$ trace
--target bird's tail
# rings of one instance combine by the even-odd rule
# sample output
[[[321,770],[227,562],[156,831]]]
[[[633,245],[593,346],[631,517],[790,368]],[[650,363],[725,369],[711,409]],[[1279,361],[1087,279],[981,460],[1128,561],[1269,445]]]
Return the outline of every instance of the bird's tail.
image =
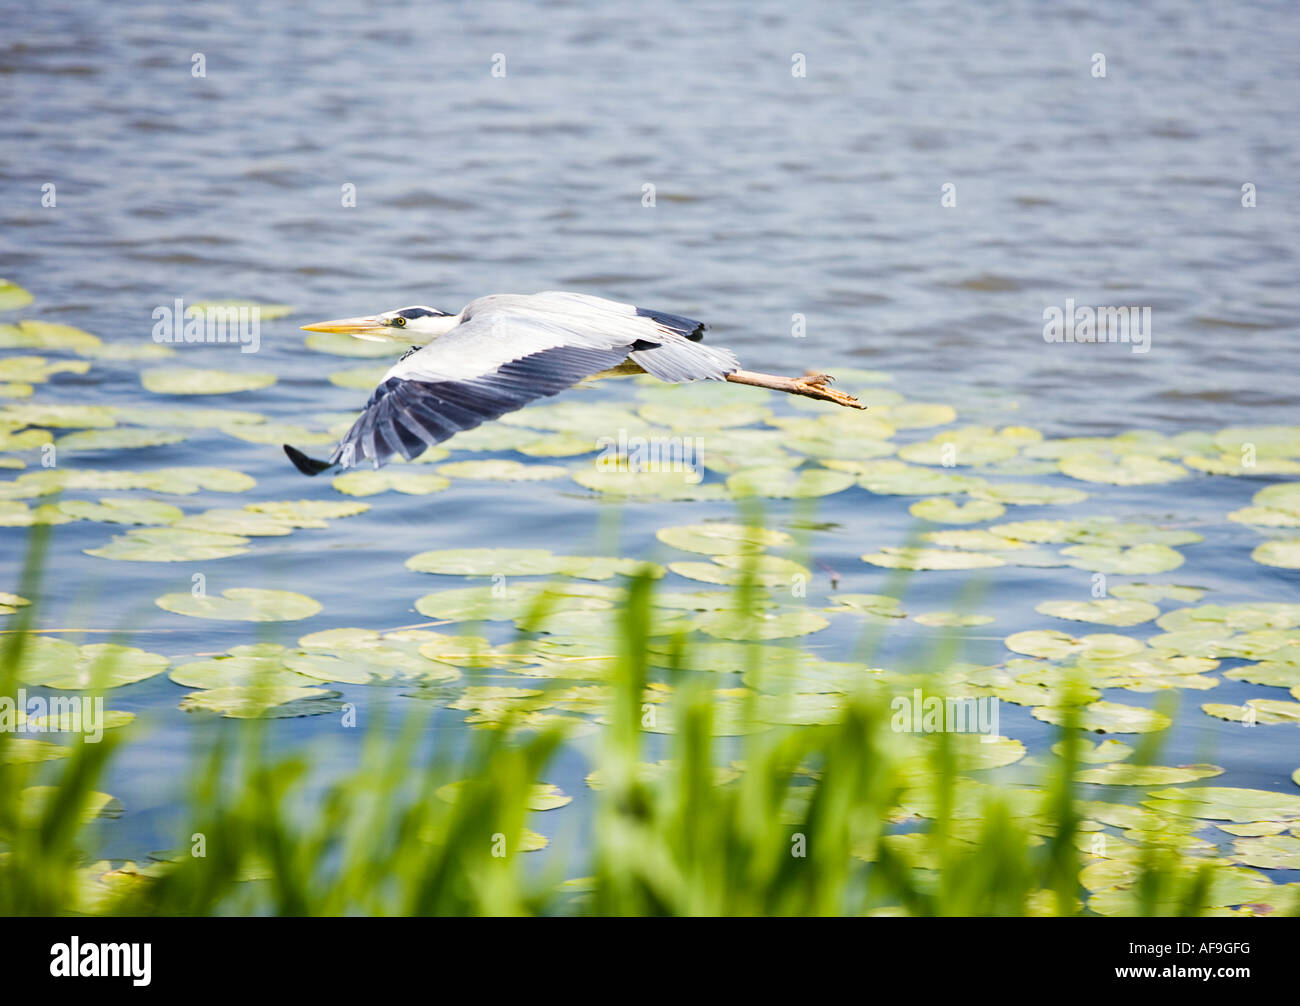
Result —
[[[312,458],[290,445],[284,443],[283,448],[286,454],[301,473],[310,476],[314,476],[333,467],[335,463]]]

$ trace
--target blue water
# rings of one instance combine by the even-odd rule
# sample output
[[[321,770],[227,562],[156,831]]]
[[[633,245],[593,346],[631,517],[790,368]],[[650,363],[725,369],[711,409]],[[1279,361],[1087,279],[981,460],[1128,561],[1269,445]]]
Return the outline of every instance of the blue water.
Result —
[[[570,289],[700,317],[750,368],[784,374],[849,366],[886,370],[909,399],[955,403],[963,421],[1033,425],[1050,437],[1300,422],[1296,236],[1300,230],[1300,148],[1294,122],[1300,16],[1292,4],[885,5],[663,4],[643,9],[588,3],[275,5],[0,3],[0,274],[34,291],[36,303],[13,315],[75,324],[110,342],[148,342],[155,305],[232,296],[297,306],[295,316],[263,325],[261,351],[182,345],[173,364],[276,372],[270,390],[191,400],[144,393],[134,363],[103,362],[38,387],[33,401],[239,408],[314,426],[313,414],[357,410],[367,394],[330,385],[327,373],[366,364],[304,351],[298,324],[423,302],[452,312],[483,293]],[[325,605],[319,617],[268,630],[280,641],[339,625],[385,628],[418,622],[414,599],[457,580],[409,572],[402,561],[426,548],[532,546],[595,553],[602,502],[564,480],[528,486],[460,481],[436,496],[376,495],[369,513],[283,538],[257,538],[249,555],[201,565],[211,590],[256,585],[304,591]],[[177,658],[265,638],[259,627],[182,618],[154,608],[153,597],[188,588],[196,565],[108,562],[82,554],[123,529],[81,522],[56,529],[40,624],[139,631],[135,643]],[[1297,600],[1299,575],[1250,561],[1259,533],[1224,517],[1274,478],[1199,477],[1167,486],[1099,487],[1082,507],[1014,507],[1004,520],[1103,514],[1193,526],[1207,537],[1166,580],[1210,587],[1206,601]],[[104,830],[105,854],[132,859],[173,842],[174,787],[201,732],[175,705],[184,691],[162,677],[115,691],[109,705],[145,714],[148,736],[125,752],[106,783],[128,811]],[[1170,764],[1210,759],[1228,770],[1214,783],[1291,790],[1300,737],[1286,725],[1246,730],[1201,714],[1198,703],[1286,693],[1225,680],[1213,693],[1187,692],[1162,756]],[[237,468],[258,480],[252,493],[172,498],[189,512],[265,499],[338,498],[326,481],[304,481],[279,451],[206,430],[177,445],[60,457],[61,465],[134,469],[199,463]],[[858,558],[909,534],[908,499],[852,489],[819,501],[814,600],[830,589],[825,566],[838,571],[841,591],[877,592],[888,575]],[[999,621],[969,632],[969,660],[1000,661],[1004,634],[1034,627],[1086,630],[1033,613],[1043,597],[1088,597],[1089,573],[1006,566],[987,578],[984,605]],[[1152,350],[1044,343],[1042,311],[1071,297],[1079,304],[1151,306]],[[724,503],[632,505],[622,516],[621,555],[664,556],[653,530],[727,515]],[[359,738],[324,717],[274,723],[277,742],[319,741],[323,776],[348,763]],[[968,580],[963,574],[923,573],[909,584],[909,608],[946,608]],[[1002,730],[1041,754],[1051,733],[1024,708],[1002,704]],[[26,532],[0,527],[0,588],[13,589]],[[411,702],[395,690],[340,686],[362,715]],[[570,750],[549,775],[584,806],[584,761]],[[844,657],[855,633],[838,625],[808,641],[827,657]],[[883,663],[929,635],[909,623],[887,642]],[[629,394],[621,385],[572,395],[614,401]],[[797,508],[776,502],[770,519],[787,526]],[[533,826],[558,835],[562,818],[543,814]],[[1145,705],[1154,697],[1119,691],[1106,698]],[[807,317],[807,338],[790,337],[794,313]],[[791,76],[792,54],[805,54],[807,77]],[[57,207],[41,207],[44,184],[56,185]],[[1105,54],[1106,77],[1091,76],[1093,53]],[[204,54],[206,77],[192,76],[192,54]],[[940,205],[944,184],[955,185],[956,206]],[[1257,206],[1241,205],[1245,183],[1255,186]],[[356,206],[340,205],[345,184],[355,185]],[[656,186],[656,206],[642,206],[644,184]]]

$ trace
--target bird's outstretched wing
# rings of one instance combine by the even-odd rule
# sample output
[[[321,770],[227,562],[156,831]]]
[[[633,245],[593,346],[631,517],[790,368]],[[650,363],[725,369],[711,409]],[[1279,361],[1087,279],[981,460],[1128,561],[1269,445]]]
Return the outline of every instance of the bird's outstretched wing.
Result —
[[[540,397],[552,395],[630,358],[646,371],[666,381],[721,380],[739,365],[730,352],[700,345],[702,322],[579,294],[545,293],[527,296],[506,295],[485,297],[468,304],[460,324],[431,344],[403,358],[386,373],[360,417],[326,462],[312,459],[286,444],[284,448],[299,470],[312,476],[336,464],[346,469],[367,461],[377,468],[395,453],[410,460],[434,444],[519,408]]]

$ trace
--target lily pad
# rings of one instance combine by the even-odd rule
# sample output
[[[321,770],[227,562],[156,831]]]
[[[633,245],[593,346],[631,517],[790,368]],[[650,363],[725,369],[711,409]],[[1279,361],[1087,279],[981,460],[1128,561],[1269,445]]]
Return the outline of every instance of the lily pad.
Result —
[[[694,620],[695,626],[701,631],[716,638],[745,641],[794,637],[813,633],[825,628],[831,623],[824,617],[808,610],[799,609],[780,612],[763,611],[746,613],[731,610],[711,611],[697,616]]]
[[[1078,772],[1075,777],[1078,782],[1109,785],[1147,786],[1152,785],[1170,785],[1200,780],[1222,774],[1224,770],[1217,766],[1206,764],[1171,766],[1140,765],[1116,762]]]
[[[451,481],[444,476],[436,473],[405,470],[399,467],[392,467],[379,470],[366,470],[362,469],[346,472],[334,478],[332,484],[334,489],[346,495],[355,496],[371,496],[391,490],[410,495],[424,495],[442,491],[450,487]]]
[[[441,465],[437,469],[440,474],[455,478],[490,481],[544,481],[562,478],[569,474],[566,468],[550,465],[527,465],[511,460],[492,459],[455,462]]]
[[[18,678],[26,684],[60,689],[83,690],[118,687],[155,676],[165,671],[170,661],[163,655],[116,644],[89,644],[81,646],[49,636],[41,635],[29,638],[17,671]]]
[[[878,552],[861,556],[863,561],[886,568],[916,570],[964,570],[1002,566],[1007,563],[1004,559],[987,553],[931,548],[888,546]]]
[[[743,470],[728,477],[726,485],[729,492],[734,496],[740,498],[759,496],[771,498],[809,498],[825,496],[840,492],[852,486],[856,481],[851,473],[819,468],[792,470],[779,466],[768,466]]]
[[[1288,569],[1300,569],[1300,538],[1267,541],[1261,544],[1252,551],[1251,556],[1257,563],[1270,566]]]
[[[193,692],[183,698],[179,706],[184,712],[213,712],[228,718],[247,719],[270,718],[291,718],[319,715],[337,712],[343,708],[338,692],[312,687],[277,685],[245,685],[214,688]]]
[[[141,382],[145,389],[153,393],[179,395],[200,395],[236,393],[263,389],[276,383],[275,375],[268,373],[246,372],[232,372],[203,368],[170,367],[147,370],[141,373]]]
[[[221,597],[196,596],[191,593],[176,593],[163,595],[155,600],[156,606],[173,613],[195,617],[231,621],[252,621],[259,622],[300,620],[314,616],[322,610],[320,603],[304,595],[287,591],[252,588],[231,588],[224,591]]]
[[[945,497],[934,497],[918,501],[910,506],[909,511],[913,516],[938,523],[962,524],[975,523],[1000,517],[1005,513],[1005,507],[1000,503],[983,500],[971,500],[963,505]]]
[[[246,553],[249,539],[237,535],[168,527],[149,527],[128,531],[125,535],[115,536],[109,544],[93,549],[84,550],[86,554],[107,559],[156,562],[175,562],[219,559]]]
[[[1068,564],[1076,568],[1112,574],[1151,574],[1169,571],[1182,565],[1184,560],[1181,554],[1168,546],[1155,544],[1143,544],[1128,548],[1102,545],[1073,545],[1062,550],[1062,555],[1069,557]]]
[[[661,542],[682,550],[711,555],[755,553],[766,547],[786,547],[794,544],[794,538],[784,532],[755,525],[745,525],[720,522],[661,528],[656,532],[656,536]]]
[[[1042,601],[1034,607],[1037,612],[1063,619],[1125,627],[1149,621],[1159,616],[1161,610],[1153,604],[1139,600],[1101,599],[1086,601]]]
[[[1167,716],[1154,710],[1104,701],[1099,701],[1079,708],[1074,714],[1078,728],[1101,733],[1146,733],[1165,729],[1172,723]],[[1066,710],[1059,707],[1038,706],[1033,709],[1033,717],[1055,725],[1063,725],[1068,717]]]

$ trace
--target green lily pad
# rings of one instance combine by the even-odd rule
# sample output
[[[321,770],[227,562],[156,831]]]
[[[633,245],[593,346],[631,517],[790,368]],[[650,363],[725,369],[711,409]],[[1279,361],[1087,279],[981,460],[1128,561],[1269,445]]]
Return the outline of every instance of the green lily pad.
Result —
[[[463,620],[514,620],[531,612],[545,596],[543,605],[547,610],[608,609],[625,595],[623,589],[592,583],[540,582],[514,582],[507,584],[453,589],[425,595],[416,601],[416,610],[430,619]]]
[[[368,511],[371,505],[365,503],[340,501],[298,500],[294,501],[268,501],[246,504],[244,509],[254,513],[264,514],[279,521],[303,528],[325,528],[328,520],[356,515]]]
[[[572,797],[564,793],[558,786],[548,783],[535,783],[531,788],[525,802],[527,809],[535,811],[544,811],[566,806],[572,802]],[[438,798],[449,803],[456,803],[466,784],[465,781],[456,781],[440,787],[435,793]]]
[[[1267,541],[1261,544],[1252,551],[1251,556],[1257,563],[1270,566],[1288,569],[1300,569],[1300,538]]]
[[[784,532],[755,525],[744,525],[720,522],[661,528],[655,533],[658,540],[678,549],[710,555],[757,553],[766,547],[786,547],[794,544],[794,538]]]
[[[1238,862],[1249,866],[1266,869],[1300,870],[1300,837],[1279,834],[1257,837],[1239,838],[1232,845],[1232,858]]]
[[[331,372],[328,376],[329,383],[339,387],[355,390],[371,391],[376,385],[382,382],[391,368],[386,362],[384,365],[353,368],[341,371]]]
[[[1129,583],[1116,585],[1109,590],[1112,595],[1123,599],[1145,601],[1155,603],[1165,599],[1185,603],[1195,603],[1206,593],[1205,588],[1178,585],[1162,584]]]
[[[592,468],[580,468],[571,473],[573,480],[585,488],[617,498],[657,500],[719,500],[728,498],[726,489],[717,483],[704,483],[699,473],[688,469],[683,471],[633,471],[592,466]]]
[[[909,511],[913,516],[939,523],[963,524],[974,523],[997,518],[1005,514],[1005,507],[999,503],[982,500],[971,500],[963,505],[945,497],[933,497],[918,501],[909,507]]]
[[[964,570],[1004,566],[1007,562],[999,557],[985,553],[932,548],[906,547],[891,547],[883,547],[880,552],[862,555],[863,561],[886,568],[916,570]]]
[[[35,764],[67,757],[71,752],[69,747],[46,741],[27,738],[11,738],[0,749],[0,764]]]
[[[1061,554],[1069,557],[1068,564],[1076,568],[1112,574],[1151,574],[1169,571],[1182,565],[1184,560],[1181,554],[1168,546],[1155,544],[1144,544],[1127,548],[1103,545],[1074,545],[1063,549]]]
[[[1153,790],[1148,793],[1149,799],[1142,802],[1142,806],[1179,816],[1238,822],[1253,822],[1269,820],[1300,820],[1300,796],[1278,793],[1266,790],[1228,787],[1184,787],[1186,788]]]
[[[163,595],[155,600],[156,606],[173,613],[195,617],[232,621],[293,621],[311,617],[323,610],[320,603],[304,595],[287,591],[252,588],[231,588],[224,591],[221,597],[196,596],[191,593],[176,593]]]
[[[219,559],[246,553],[249,539],[237,535],[168,527],[149,527],[128,531],[125,535],[115,536],[109,544],[93,549],[84,549],[86,554],[106,559],[157,562],[177,562]]]
[[[752,555],[715,555],[712,562],[671,562],[668,568],[674,573],[698,581],[735,586],[751,580],[757,585],[771,587],[777,586],[786,587],[797,581],[807,583],[812,575],[810,570],[793,560],[764,554]]]
[[[316,679],[287,669],[282,663],[287,651],[283,646],[261,644],[257,646],[239,646],[231,648],[230,655],[178,665],[168,675],[175,684],[204,690],[251,686],[266,689],[277,687],[310,687],[320,684]]]
[[[1154,710],[1104,701],[1099,701],[1079,708],[1074,714],[1079,728],[1101,733],[1147,733],[1165,729],[1172,723],[1167,716]],[[1058,726],[1065,723],[1068,717],[1066,710],[1059,707],[1038,706],[1033,709],[1033,717]]]
[[[1005,644],[1011,651],[1048,660],[1059,660],[1073,656],[1085,656],[1097,659],[1109,659],[1130,656],[1144,650],[1142,641],[1116,634],[1092,634],[1077,638],[1056,630],[1033,630],[1013,634],[1005,639]]]
[[[106,523],[130,525],[169,525],[182,518],[184,514],[180,508],[160,501],[139,498],[119,499],[106,498],[94,503],[83,500],[67,500],[57,504],[58,509],[75,519]]]
[[[452,482],[444,476],[436,473],[411,471],[396,467],[377,470],[353,470],[337,476],[332,483],[334,489],[346,495],[355,496],[370,496],[391,490],[411,495],[424,495],[439,492],[448,488]]]
[[[921,613],[914,616],[915,621],[926,626],[955,628],[960,627],[971,627],[989,624],[995,621],[994,616],[937,611]]]
[[[29,720],[30,727],[44,731],[57,732],[85,732],[88,723],[78,715],[64,710],[57,715],[48,715],[35,717]],[[136,718],[134,713],[121,710],[103,710],[99,725],[104,730],[121,728],[133,722]]]
[[[542,481],[558,479],[568,475],[567,469],[558,466],[546,465],[527,465],[511,460],[491,459],[493,460],[474,460],[448,463],[439,466],[438,472],[449,477],[477,480],[512,481]]]
[[[741,471],[729,476],[726,483],[728,491],[735,497],[742,498],[757,496],[772,498],[809,498],[825,496],[840,492],[852,486],[856,481],[852,474],[823,468],[802,469],[793,471],[780,466],[766,466]]]
[[[1037,612],[1062,619],[1125,627],[1149,621],[1159,616],[1159,607],[1144,601],[1115,599],[1101,599],[1086,601],[1042,601],[1034,607]]]
[[[59,373],[85,374],[90,368],[90,363],[80,360],[47,361],[44,357],[34,356],[20,356],[0,359],[0,382],[16,382],[34,384],[47,382],[52,375]]]
[[[40,635],[29,638],[17,671],[18,679],[29,685],[61,689],[82,690],[117,687],[150,678],[163,672],[170,663],[165,656],[135,648],[112,644],[89,644],[80,646],[61,639]]]
[[[1134,749],[1129,745],[1121,741],[1110,739],[1095,743],[1083,737],[1073,738],[1075,760],[1087,764],[1103,764],[1121,761],[1133,753]],[[1052,745],[1052,751],[1064,758],[1069,741],[1062,741]]]
[[[0,311],[7,311],[16,309],[32,303],[32,295],[24,288],[6,279],[0,278]]]
[[[218,508],[187,516],[175,523],[174,527],[189,530],[244,536],[282,536],[290,534],[298,525],[292,522],[284,521],[266,514],[242,509],[226,509]]]
[[[0,349],[15,348],[28,348],[78,351],[97,348],[103,343],[98,337],[72,326],[39,321],[23,320],[14,325],[0,325]]]
[[[312,687],[277,685],[244,685],[214,688],[193,692],[183,698],[178,706],[185,712],[205,712],[218,713],[224,717],[242,719],[306,717],[337,712],[343,708],[338,692]]]
[[[836,593],[829,595],[828,600],[834,602],[835,607],[829,607],[825,610],[832,612],[843,612],[847,611],[869,615],[890,618],[900,618],[907,617],[898,598],[886,595],[849,593]]]
[[[14,614],[19,607],[30,605],[30,600],[13,593],[0,591],[0,615]]]
[[[1300,703],[1273,699],[1257,698],[1248,700],[1242,705],[1212,703],[1202,704],[1202,710],[1212,717],[1235,722],[1253,722],[1266,725],[1287,724],[1300,725]]]
[[[181,442],[187,438],[187,434],[181,432],[146,428],[113,428],[85,430],[64,435],[55,442],[57,449],[69,451],[138,449],[153,446],[167,445]]]
[[[757,612],[745,613],[730,610],[712,611],[696,616],[693,623],[701,631],[716,638],[745,641],[794,637],[813,633],[825,628],[830,624],[828,620],[813,612],[801,609],[781,612]]]
[[[1028,483],[988,483],[974,486],[968,490],[971,498],[1011,505],[1061,505],[1081,502],[1089,497],[1087,493],[1077,489]]]
[[[201,368],[172,367],[147,370],[141,373],[141,382],[145,389],[153,393],[177,395],[194,395],[225,394],[259,390],[273,385],[276,381],[275,375],[267,373],[245,372],[232,372]]]
[[[1170,785],[1200,780],[1222,774],[1224,770],[1217,766],[1204,764],[1173,766],[1136,765],[1125,762],[1111,764],[1078,772],[1075,777],[1078,782],[1098,784],[1142,786],[1157,785]]]
[[[1143,454],[1114,455],[1081,453],[1065,456],[1060,462],[1060,469],[1064,474],[1082,481],[1130,486],[1165,483],[1188,477],[1189,473],[1180,465]]]
[[[449,575],[490,575],[517,576],[561,574],[596,580],[607,579],[617,574],[633,575],[644,572],[662,576],[663,568],[631,559],[557,555],[545,549],[505,549],[464,549],[434,550],[417,554],[406,561],[407,568],[421,572]]]

